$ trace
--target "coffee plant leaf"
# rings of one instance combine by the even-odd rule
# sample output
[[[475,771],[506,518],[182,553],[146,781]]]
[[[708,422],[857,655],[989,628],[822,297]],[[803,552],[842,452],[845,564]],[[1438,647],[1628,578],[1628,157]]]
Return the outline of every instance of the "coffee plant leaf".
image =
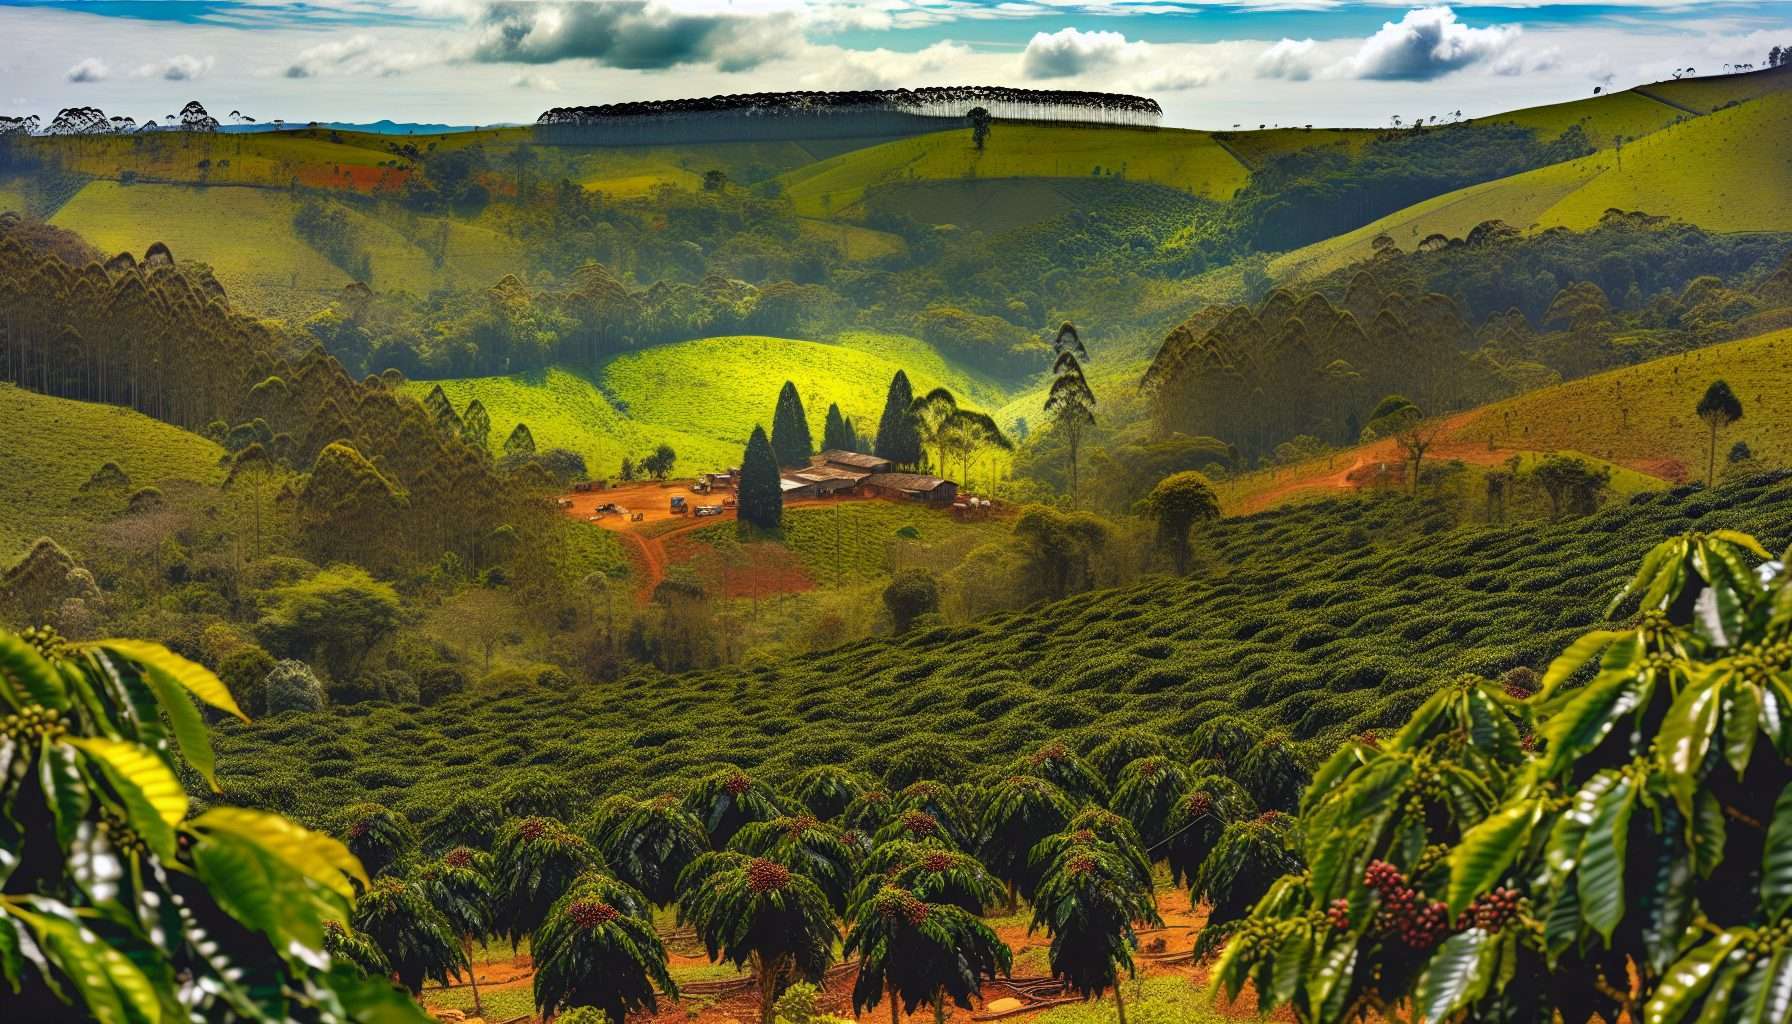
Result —
[[[1792,783],[1780,792],[1775,805],[1773,818],[1768,827],[1763,859],[1762,909],[1771,920],[1781,918],[1792,906]]]
[[[1490,934],[1478,928],[1470,928],[1448,938],[1431,959],[1419,984],[1418,1005],[1428,1020],[1445,1020],[1485,993],[1492,978],[1500,944],[1490,941]]]

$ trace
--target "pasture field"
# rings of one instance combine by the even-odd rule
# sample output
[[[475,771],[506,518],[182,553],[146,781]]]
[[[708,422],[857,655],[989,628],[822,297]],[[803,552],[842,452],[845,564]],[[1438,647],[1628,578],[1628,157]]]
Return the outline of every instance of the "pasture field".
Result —
[[[129,250],[139,255],[153,241],[164,241],[178,259],[206,262],[233,297],[253,308],[275,311],[326,305],[352,277],[297,236],[291,224],[297,201],[285,190],[238,187],[196,187],[160,184],[130,184],[97,180],[88,183],[53,216],[51,223],[79,233],[106,254]],[[425,295],[439,288],[484,288],[523,265],[523,255],[516,241],[493,229],[448,218],[416,217],[388,220],[342,206],[359,245],[369,254],[376,289]],[[445,226],[447,234],[442,265],[413,239],[430,239]]]
[[[650,453],[662,441],[677,450],[679,474],[730,465],[739,460],[742,444],[727,444],[693,432],[644,423],[620,411],[589,379],[566,370],[554,368],[543,371],[505,376],[406,382],[405,388],[420,399],[438,384],[459,412],[477,397],[486,408],[492,423],[490,442],[495,453],[519,422],[527,423],[539,449],[564,448],[581,454],[593,476],[614,475],[623,457],[637,458]],[[775,393],[767,400],[767,420]]]
[[[1396,212],[1353,231],[1287,253],[1270,262],[1270,272],[1279,278],[1315,276],[1369,257],[1373,238],[1385,233],[1408,250],[1433,233],[1460,238],[1480,222],[1497,218],[1522,231],[1561,226],[1581,231],[1594,226],[1607,209],[1614,208],[1673,218],[1716,231],[1781,230],[1792,228],[1792,205],[1783,200],[1792,190],[1792,161],[1780,147],[1760,144],[1760,140],[1783,136],[1792,122],[1792,93],[1776,93],[1704,116],[1683,121],[1623,146],[1622,157],[1613,149],[1438,196]]]
[[[906,372],[917,395],[943,384],[971,406],[984,406],[999,395],[977,377],[960,372],[936,354],[926,359],[909,359],[921,353],[881,348],[875,335],[855,335],[853,344],[833,345],[788,339],[747,336],[700,339],[638,350],[610,359],[596,374],[598,385],[631,420],[700,436],[727,447],[735,461],[756,423],[769,429],[777,395],[786,379],[796,384],[816,442],[820,442],[828,404],[837,402],[845,415],[875,431],[891,378],[899,368]]]
[[[393,139],[363,134],[345,133],[341,142],[331,141],[328,132],[297,131],[273,133],[215,133],[162,132],[148,134],[51,137],[31,140],[30,146],[66,170],[106,179],[116,179],[125,168],[142,178],[184,183],[240,184],[284,187],[295,178],[334,173],[339,167],[377,169],[379,164],[400,159],[386,148]]]
[[[905,253],[908,247],[901,236],[853,224],[805,218],[799,221],[799,228],[803,234],[836,244],[847,261],[864,262]]]
[[[1741,440],[1767,465],[1792,463],[1792,395],[1787,388],[1787,366],[1792,363],[1792,329],[1750,338],[1712,346],[1534,391],[1485,407],[1449,435],[1451,440],[1480,442],[1492,438],[1499,444],[1541,449],[1575,447],[1599,457],[1633,463],[1673,460],[1686,468],[1695,480],[1704,476],[1709,438],[1708,428],[1695,414],[1695,407],[1707,386],[1716,378],[1727,381],[1744,406],[1744,417],[1721,433],[1718,454],[1720,471],[1730,446]]]
[[[1690,115],[1684,111],[1635,90],[1627,90],[1596,97],[1517,110],[1475,119],[1476,123],[1509,123],[1532,129],[1545,141],[1554,139],[1576,124],[1580,125],[1594,147],[1603,148],[1611,146],[1618,135],[1630,140],[1660,130]]]
[[[1703,76],[1659,82],[1639,88],[1643,91],[1669,101],[1704,112],[1711,112],[1729,103],[1743,101],[1773,92],[1792,88],[1792,64],[1778,69],[1765,69],[1739,74],[1707,74]]]
[[[1537,670],[1599,621],[1605,601],[1659,537],[1692,530],[1742,529],[1777,551],[1792,541],[1792,483],[1781,473],[1709,491],[1694,487],[1644,494],[1588,517],[1554,523],[1456,527],[1450,510],[1401,496],[1321,502],[1210,524],[1197,537],[1197,569],[1189,579],[1147,578],[1132,585],[896,639],[872,639],[793,659],[670,676],[650,671],[561,691],[525,684],[474,689],[427,708],[373,703],[222,725],[216,740],[226,799],[276,808],[316,823],[359,799],[382,802],[423,824],[462,798],[540,772],[585,806],[613,793],[661,793],[729,761],[780,784],[813,764],[837,763],[892,778],[975,779],[1057,735],[1084,752],[1125,727],[1179,737],[1218,714],[1235,714],[1288,734],[1315,761],[1357,730],[1398,727],[1435,687],[1465,671],[1495,677],[1519,665]]]
[[[744,546],[776,545],[788,550],[818,586],[855,585],[889,577],[895,570],[934,561],[927,553],[950,547],[960,554],[974,546],[1005,537],[1012,525],[1000,518],[961,523],[945,511],[897,501],[842,501],[832,505],[793,507],[785,513],[779,541],[753,541]],[[743,548],[735,522],[724,522],[693,531],[680,538],[720,552]]]
[[[1329,128],[1305,129],[1296,127],[1214,132],[1215,139],[1253,170],[1269,160],[1304,150],[1338,148],[1354,154],[1380,133],[1380,129],[1351,128],[1337,129]]]
[[[222,480],[221,448],[209,440],[122,407],[43,396],[8,383],[0,385],[0,451],[0,566],[10,565],[37,536],[50,535],[79,556],[80,530],[122,507],[126,493],[81,493],[81,486],[106,462],[115,462],[131,480],[131,490],[174,478],[210,483]]]
[[[1246,182],[1249,170],[1206,133],[1171,129],[1092,128],[1062,125],[997,122],[982,153],[974,149],[968,129],[956,129],[888,142],[803,166],[778,178],[801,216],[836,217],[854,214],[867,189],[877,185],[905,181],[1047,177],[1111,177],[1154,183],[1215,199],[1231,198]]]

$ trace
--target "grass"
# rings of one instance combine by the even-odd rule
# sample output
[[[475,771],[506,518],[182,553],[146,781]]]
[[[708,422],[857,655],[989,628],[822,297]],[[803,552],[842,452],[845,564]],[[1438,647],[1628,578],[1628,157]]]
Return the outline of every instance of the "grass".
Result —
[[[900,236],[856,225],[805,218],[798,222],[803,234],[837,244],[848,261],[859,262],[876,260],[886,256],[899,255],[907,251],[907,244]]]
[[[152,241],[164,241],[178,259],[206,262],[233,297],[250,305],[283,310],[308,303],[315,307],[329,302],[352,277],[299,238],[291,224],[296,200],[286,191],[255,188],[198,187],[94,181],[82,188],[52,219],[52,223],[79,233],[106,254],[127,250],[140,255]],[[511,238],[488,228],[440,218],[420,218],[407,230],[425,239],[446,223],[448,235],[444,264],[438,269],[431,256],[394,222],[352,209],[344,209],[360,243],[370,255],[376,288],[424,295],[438,288],[483,288],[524,264],[521,250]]]
[[[1373,239],[1384,233],[1408,250],[1433,233],[1462,238],[1477,224],[1495,218],[1523,231],[1560,226],[1582,231],[1594,225],[1608,208],[1635,210],[1685,221],[1715,231],[1792,230],[1792,206],[1782,199],[1792,192],[1792,167],[1782,150],[1766,141],[1784,136],[1792,124],[1792,93],[1775,93],[1710,115],[1681,122],[1623,146],[1622,169],[1613,150],[1473,186],[1419,203],[1352,231],[1283,255],[1270,263],[1270,272],[1279,278],[1312,276],[1329,272],[1369,257]]]
[[[1744,74],[1712,75],[1660,82],[1640,88],[1644,91],[1670,101],[1705,112],[1710,112],[1727,103],[1742,101],[1769,93],[1792,88],[1792,67],[1776,69],[1765,69]]]
[[[1220,1024],[1238,1019],[1217,1010],[1203,985],[1190,978],[1171,976],[1135,982],[1125,981],[1126,1020],[1131,1024]],[[1029,1019],[1032,1024],[1112,1024],[1120,1019],[1111,995],[1103,999],[1055,1007]],[[1017,959],[1015,973],[1022,973]]]
[[[1546,142],[1579,124],[1594,147],[1603,148],[1611,145],[1616,136],[1634,139],[1662,129],[1687,116],[1686,112],[1633,90],[1628,90],[1602,96],[1518,110],[1476,119],[1477,123],[1509,123],[1532,129]]]
[[[1792,331],[1779,331],[1762,336],[1716,345],[1531,392],[1487,407],[1455,433],[1453,440],[1480,441],[1492,436],[1501,444],[1540,448],[1574,447],[1606,459],[1635,463],[1673,460],[1687,469],[1692,478],[1703,478],[1710,433],[1693,410],[1706,387],[1715,379],[1726,379],[1744,405],[1744,418],[1722,432],[1718,455],[1720,467],[1731,444],[1745,441],[1757,457],[1770,466],[1792,464],[1792,396],[1785,387],[1787,363],[1792,362]]]
[[[1792,541],[1792,484],[1781,475],[1707,492],[1692,487],[1645,494],[1585,518],[1494,527],[1458,526],[1448,506],[1396,496],[1320,502],[1204,526],[1197,570],[1189,579],[1146,578],[1132,585],[896,639],[870,639],[803,657],[670,676],[643,669],[613,683],[587,682],[564,693],[528,687],[470,691],[428,708],[365,704],[221,726],[215,738],[227,798],[255,800],[314,821],[347,803],[371,798],[424,823],[459,794],[498,786],[521,765],[539,765],[587,801],[615,792],[662,792],[729,760],[777,784],[816,764],[842,763],[879,776],[894,767],[956,781],[974,779],[1056,735],[1085,751],[1123,728],[1146,728],[1177,738],[1218,713],[1238,714],[1289,734],[1315,760],[1356,730],[1399,726],[1437,685],[1465,671],[1493,677],[1519,665],[1538,670],[1600,619],[1600,609],[1653,543],[1672,532],[1746,529],[1776,552]],[[382,781],[364,788],[350,769],[377,764]],[[312,748],[328,740],[342,756],[319,759]]]
[[[905,181],[1109,176],[1164,185],[1211,198],[1228,198],[1244,185],[1249,171],[1206,133],[1168,129],[1099,128],[1002,122],[994,126],[984,152],[973,148],[968,130],[951,130],[888,142],[825,160],[788,172],[779,179],[801,216],[836,217],[853,213],[869,187]]]
[[[961,523],[944,512],[907,503],[878,501],[874,502],[844,502],[828,508],[797,508],[785,512],[780,540],[776,542],[791,552],[810,577],[822,586],[853,585],[889,577],[894,569],[902,568],[911,552],[946,545],[965,549],[1007,536],[1011,525],[998,519]],[[693,532],[688,539],[718,549],[738,546],[736,523],[722,523]],[[898,531],[911,528],[918,537],[898,537]]]
[[[816,443],[821,440],[828,403],[838,401],[844,413],[875,429],[891,376],[904,368],[918,394],[943,384],[974,407],[989,407],[1004,397],[986,378],[957,369],[923,342],[903,337],[855,331],[837,345],[753,336],[710,338],[653,347],[620,355],[601,366],[593,379],[560,368],[508,376],[408,382],[405,387],[420,398],[439,383],[458,410],[479,397],[492,419],[491,444],[495,452],[519,422],[528,423],[538,448],[563,447],[583,455],[592,474],[614,474],[624,456],[639,458],[664,441],[679,455],[676,474],[683,475],[735,465],[755,423],[769,428],[778,390],[786,379],[794,382],[802,396]]]
[[[0,446],[0,565],[9,565],[37,536],[50,535],[79,555],[79,535],[91,522],[122,507],[123,494],[81,495],[80,487],[107,461],[116,462],[130,478],[132,489],[175,478],[206,482],[220,481],[222,448],[203,438],[121,407],[49,397],[0,383],[0,436],[9,440]]]

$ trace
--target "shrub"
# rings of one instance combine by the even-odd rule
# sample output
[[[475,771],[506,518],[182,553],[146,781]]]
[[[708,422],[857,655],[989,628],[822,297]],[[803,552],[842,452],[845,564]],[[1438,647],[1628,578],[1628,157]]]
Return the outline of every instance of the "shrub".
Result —
[[[288,711],[317,711],[325,705],[324,687],[307,665],[293,659],[282,659],[266,676],[263,683],[267,713],[273,715]]]

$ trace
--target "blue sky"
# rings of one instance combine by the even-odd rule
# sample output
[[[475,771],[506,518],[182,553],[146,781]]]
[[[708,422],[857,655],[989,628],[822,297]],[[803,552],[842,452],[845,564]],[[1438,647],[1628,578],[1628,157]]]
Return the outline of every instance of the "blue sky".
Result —
[[[0,111],[49,115],[63,106],[89,105],[142,119],[196,98],[216,112],[238,109],[257,118],[501,122],[528,121],[547,106],[642,98],[804,88],[860,88],[957,83],[1002,84],[1147,93],[1164,104],[1167,123],[1196,127],[1249,123],[1383,124],[1391,114],[1462,110],[1471,116],[1659,80],[1688,65],[1708,74],[1745,62],[1762,66],[1771,45],[1792,45],[1792,3],[1661,0],[1591,3],[1512,0],[1502,4],[1417,5],[1355,0],[629,0],[0,0],[0,33],[17,44],[0,51]]]

